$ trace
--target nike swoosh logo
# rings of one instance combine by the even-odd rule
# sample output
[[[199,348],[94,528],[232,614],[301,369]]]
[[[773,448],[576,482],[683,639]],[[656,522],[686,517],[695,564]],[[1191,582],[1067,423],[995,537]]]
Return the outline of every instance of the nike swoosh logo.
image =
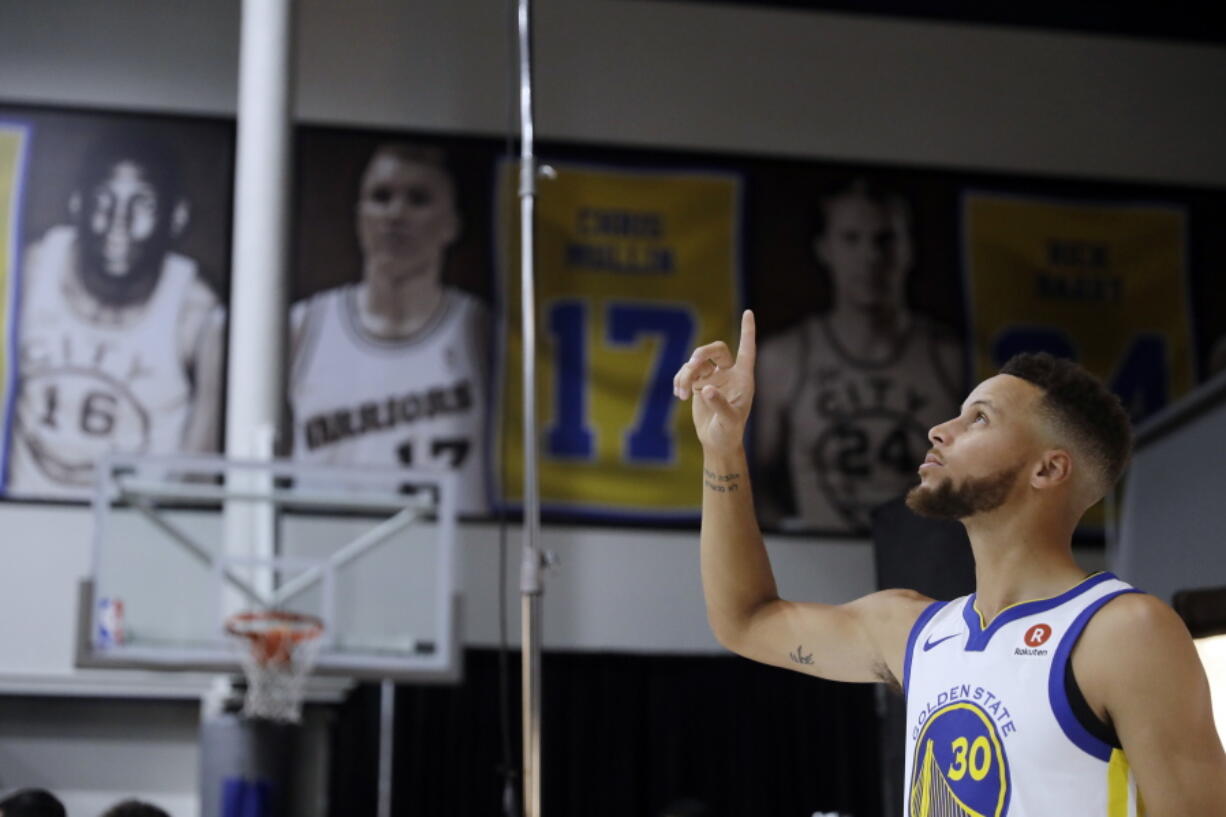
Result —
[[[941,638],[935,641],[927,638],[922,648],[924,651],[928,651],[945,641],[955,637],[956,637],[956,633]]]

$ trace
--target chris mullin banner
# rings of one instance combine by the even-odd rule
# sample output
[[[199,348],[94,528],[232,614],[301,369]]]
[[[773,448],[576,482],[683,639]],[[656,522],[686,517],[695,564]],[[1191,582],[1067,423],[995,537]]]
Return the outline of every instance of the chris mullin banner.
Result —
[[[736,337],[741,299],[740,238],[740,181],[736,176],[712,172],[651,170],[556,164],[557,178],[542,180],[536,205],[535,258],[538,351],[536,365],[537,416],[541,431],[539,475],[541,508],[555,513],[627,519],[695,519],[700,505],[701,450],[691,427],[689,406],[672,397],[672,377],[698,343]],[[503,501],[516,507],[524,502],[519,204],[516,198],[518,167],[507,164],[500,178],[498,202],[504,268],[501,282],[505,321],[499,395],[502,439],[495,440],[496,478]]]

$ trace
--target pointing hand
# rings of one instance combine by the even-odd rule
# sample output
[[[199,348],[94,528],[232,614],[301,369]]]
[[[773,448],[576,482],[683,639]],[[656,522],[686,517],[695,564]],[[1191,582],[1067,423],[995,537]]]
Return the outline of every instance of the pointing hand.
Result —
[[[692,398],[692,414],[699,440],[704,447],[714,451],[729,452],[741,447],[754,391],[753,369],[756,352],[756,329],[753,312],[746,309],[742,317],[739,345],[735,359],[726,343],[718,341],[698,347],[674,377],[674,394],[682,400]]]

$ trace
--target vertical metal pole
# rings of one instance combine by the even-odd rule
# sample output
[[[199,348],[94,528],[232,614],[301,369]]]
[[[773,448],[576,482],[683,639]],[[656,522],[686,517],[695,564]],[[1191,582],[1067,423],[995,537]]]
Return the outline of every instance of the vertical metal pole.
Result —
[[[293,0],[244,0],[242,7],[231,297],[230,301],[226,431],[226,455],[232,458],[269,460],[282,406],[286,316],[293,32]],[[235,556],[271,558],[274,516],[260,503],[228,501],[225,512],[226,549]],[[265,594],[272,588],[270,569],[246,577]],[[228,474],[226,479],[247,483],[230,487],[250,489],[255,473]]]
[[[392,774],[395,704],[395,682],[386,678],[381,683],[379,744],[378,759],[378,780],[377,817],[391,817],[392,791]]]
[[[226,453],[229,457],[250,458],[257,455],[259,435],[279,422],[283,397],[280,373],[284,371],[287,248],[289,219],[291,71],[293,27],[291,0],[243,0],[235,191],[233,268],[230,311]]]
[[[269,458],[283,398],[280,386],[284,353],[293,23],[292,0],[243,0],[239,73],[232,269],[227,376],[226,455],[232,458]],[[268,723],[222,718],[201,722],[201,813],[214,817],[221,812],[221,782],[225,777],[266,776],[254,764],[263,762],[254,746],[267,744]],[[217,552],[219,573],[225,556],[271,557],[273,513],[256,502],[226,501],[223,518],[225,538]],[[222,617],[248,605],[248,601],[227,587],[217,578]],[[272,584],[271,570],[242,570],[241,575],[267,598]],[[230,489],[252,486],[250,471],[225,475]],[[273,733],[271,746],[287,746],[284,733]],[[279,772],[279,782],[288,785],[292,772]]]
[[[519,85],[521,137],[521,159],[519,189],[521,209],[521,295],[524,416],[524,482],[523,543],[521,565],[522,625],[522,688],[524,817],[541,817],[541,671],[540,612],[543,589],[541,577],[542,555],[539,549],[539,491],[537,471],[536,390],[535,364],[536,358],[534,260],[534,208],[536,189],[536,167],[532,94],[531,32],[531,0],[518,0]]]

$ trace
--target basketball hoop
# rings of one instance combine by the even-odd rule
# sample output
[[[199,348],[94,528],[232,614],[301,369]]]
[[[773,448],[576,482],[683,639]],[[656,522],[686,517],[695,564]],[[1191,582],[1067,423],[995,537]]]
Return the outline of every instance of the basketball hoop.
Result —
[[[242,714],[247,717],[294,723],[300,721],[305,682],[314,663],[324,626],[320,619],[310,615],[281,610],[243,611],[226,619],[225,628],[227,633],[247,643],[239,644],[240,656],[248,684]]]

